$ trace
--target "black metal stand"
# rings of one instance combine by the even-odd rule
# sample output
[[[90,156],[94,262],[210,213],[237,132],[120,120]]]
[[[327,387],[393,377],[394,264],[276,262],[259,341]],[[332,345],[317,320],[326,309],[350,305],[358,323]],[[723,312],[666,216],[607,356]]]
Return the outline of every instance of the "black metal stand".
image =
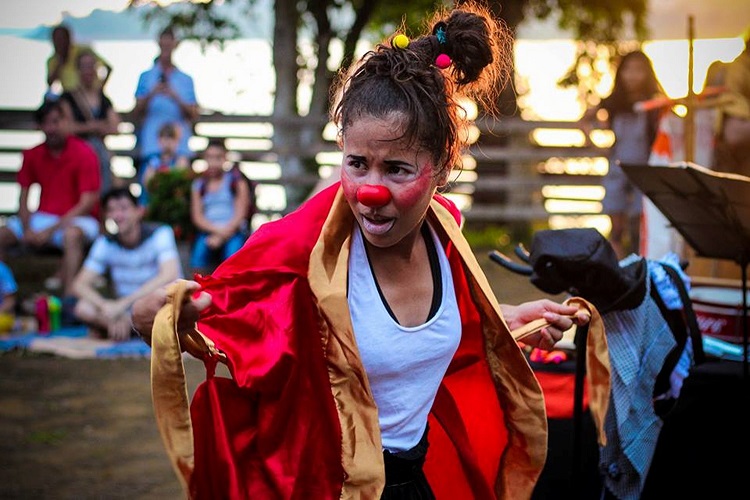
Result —
[[[748,364],[748,336],[747,267],[750,262],[750,177],[716,172],[691,163],[682,162],[666,166],[624,164],[620,165],[631,182],[635,185],[649,198],[700,257],[732,260],[741,267],[743,350],[743,376],[746,382],[750,380]]]
[[[583,490],[583,443],[584,385],[586,373],[586,350],[588,331],[588,325],[577,327],[574,341],[576,348],[575,376],[574,391],[573,422],[574,426],[573,437],[574,441],[572,462],[573,466],[573,479],[572,483],[574,490],[575,498],[582,498]]]

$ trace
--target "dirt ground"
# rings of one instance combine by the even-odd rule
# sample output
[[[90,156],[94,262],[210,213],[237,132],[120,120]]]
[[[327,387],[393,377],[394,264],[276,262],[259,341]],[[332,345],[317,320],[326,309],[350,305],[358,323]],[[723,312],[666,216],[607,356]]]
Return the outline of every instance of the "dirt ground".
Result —
[[[150,363],[149,359],[77,360],[25,353],[17,351],[0,355],[0,499],[181,499],[181,489],[164,450],[155,422],[150,399]],[[485,255],[477,255],[500,302],[513,303],[544,296],[529,283],[527,278],[515,275],[491,262]],[[189,388],[191,392],[204,376],[202,363],[192,359],[185,360]]]

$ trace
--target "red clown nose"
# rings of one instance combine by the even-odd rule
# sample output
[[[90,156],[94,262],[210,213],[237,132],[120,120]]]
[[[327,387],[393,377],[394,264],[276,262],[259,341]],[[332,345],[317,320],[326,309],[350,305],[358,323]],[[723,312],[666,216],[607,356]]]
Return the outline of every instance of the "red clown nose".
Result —
[[[362,185],[357,190],[357,200],[361,203],[369,207],[378,207],[383,206],[390,202],[391,198],[391,193],[385,186],[379,185]]]

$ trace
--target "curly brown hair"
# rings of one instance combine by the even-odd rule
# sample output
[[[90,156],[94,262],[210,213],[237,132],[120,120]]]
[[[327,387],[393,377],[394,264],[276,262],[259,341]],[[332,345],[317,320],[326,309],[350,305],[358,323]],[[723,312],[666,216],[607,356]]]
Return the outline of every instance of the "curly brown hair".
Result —
[[[451,11],[441,10],[432,15],[428,25],[432,27],[429,32],[411,40],[407,48],[394,47],[390,38],[367,53],[347,70],[339,73],[336,83],[332,88],[332,120],[338,127],[340,141],[345,135],[348,127],[361,116],[384,117],[395,112],[404,116],[402,138],[430,152],[436,168],[435,176],[439,176],[460,164],[460,157],[466,145],[463,141],[462,129],[467,125],[465,113],[460,112],[459,98],[463,96],[475,100],[485,113],[492,114],[495,110],[497,96],[509,79],[511,63],[512,34],[505,24],[493,17],[488,8],[480,2],[465,2]],[[453,63],[444,70],[437,67],[435,61],[439,54],[447,54]]]

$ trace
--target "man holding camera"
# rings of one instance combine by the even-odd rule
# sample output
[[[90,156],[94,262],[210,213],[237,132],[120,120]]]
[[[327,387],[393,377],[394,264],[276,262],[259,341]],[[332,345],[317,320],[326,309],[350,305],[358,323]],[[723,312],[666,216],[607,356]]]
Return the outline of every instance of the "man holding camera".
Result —
[[[170,122],[178,124],[181,130],[177,154],[191,158],[193,156],[187,144],[192,134],[192,126],[198,116],[198,109],[192,77],[178,69],[172,62],[173,53],[179,43],[172,28],[168,27],[160,33],[158,41],[160,52],[151,69],[145,71],[140,75],[135,95],[136,101],[134,112],[138,124],[136,132],[138,157],[137,168],[140,170],[145,159],[160,152],[158,133],[162,126]]]

